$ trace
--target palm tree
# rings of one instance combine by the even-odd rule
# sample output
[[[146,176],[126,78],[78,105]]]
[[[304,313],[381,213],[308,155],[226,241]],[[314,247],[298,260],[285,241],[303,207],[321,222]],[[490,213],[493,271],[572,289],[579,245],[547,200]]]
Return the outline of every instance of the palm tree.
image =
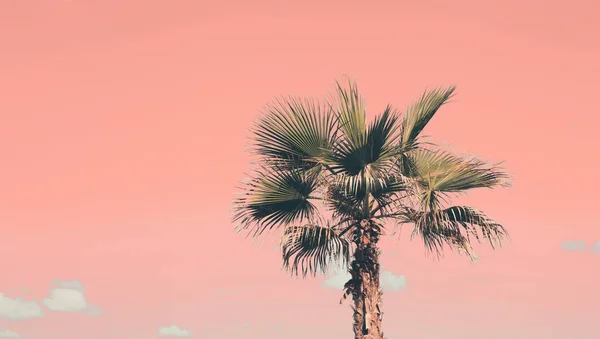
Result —
[[[278,99],[268,105],[265,113],[254,127],[251,148],[259,163],[242,186],[242,195],[234,201],[234,220],[237,229],[255,237],[273,229],[282,229],[281,245],[284,267],[297,276],[323,274],[340,265],[349,271],[351,278],[345,285],[342,300],[351,297],[353,302],[353,327],[355,338],[382,339],[382,294],[379,281],[380,267],[378,241],[392,225],[413,224],[412,236],[420,236],[428,250],[440,256],[444,243],[477,260],[470,243],[473,236],[477,241],[485,238],[494,248],[507,234],[503,227],[476,209],[464,206],[448,206],[449,197],[476,188],[508,185],[507,176],[497,165],[489,166],[477,158],[454,155],[424,141],[421,132],[436,113],[453,95],[455,86],[427,91],[402,114],[390,106],[368,123],[365,107],[355,82],[349,80],[346,87],[336,81],[336,90],[329,100],[320,103],[316,100],[291,97]]]

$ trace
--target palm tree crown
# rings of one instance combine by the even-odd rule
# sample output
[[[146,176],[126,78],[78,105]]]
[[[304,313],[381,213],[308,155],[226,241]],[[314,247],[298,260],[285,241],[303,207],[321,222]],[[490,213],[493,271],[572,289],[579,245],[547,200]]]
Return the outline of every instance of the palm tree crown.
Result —
[[[281,98],[268,105],[265,113],[254,126],[252,152],[257,156],[259,165],[249,176],[242,188],[242,196],[234,202],[234,219],[238,228],[254,236],[275,228],[283,228],[281,243],[284,267],[296,275],[324,273],[333,266],[343,265],[354,270],[355,284],[347,284],[346,293],[357,293],[356,287],[370,279],[361,272],[378,272],[378,250],[366,251],[369,243],[375,244],[388,225],[413,224],[413,236],[420,236],[429,250],[439,254],[445,243],[464,252],[472,259],[477,259],[470,245],[471,238],[488,240],[492,246],[500,243],[506,233],[503,227],[476,209],[464,206],[448,206],[449,197],[476,188],[507,185],[507,175],[497,166],[488,166],[481,160],[454,155],[422,140],[421,132],[436,113],[453,95],[455,86],[427,91],[402,114],[390,106],[368,123],[364,102],[354,82],[348,80],[347,87],[337,82],[335,94],[323,103],[313,99]],[[358,293],[355,301],[362,306]],[[378,290],[378,279],[373,286]],[[369,231],[369,237],[361,237]]]

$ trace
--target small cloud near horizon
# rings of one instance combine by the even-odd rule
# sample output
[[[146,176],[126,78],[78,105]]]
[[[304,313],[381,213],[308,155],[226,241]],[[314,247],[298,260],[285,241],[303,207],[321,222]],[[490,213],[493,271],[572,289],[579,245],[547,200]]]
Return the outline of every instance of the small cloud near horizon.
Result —
[[[21,338],[21,336],[17,333],[13,331],[7,330],[9,329],[0,328],[0,338]]]
[[[52,289],[49,297],[43,299],[42,301],[48,310],[58,312],[67,312],[82,313],[90,315],[98,315],[102,314],[102,310],[96,306],[88,304],[84,293],[85,291],[84,286],[77,280],[65,281],[55,280],[53,283],[59,287]]]
[[[592,246],[592,251],[595,253],[600,254],[600,240],[598,241],[596,241]]]
[[[380,275],[380,282],[382,289],[392,291],[399,291],[407,287],[407,278],[403,275],[395,275],[390,271],[383,270]]]
[[[394,275],[391,271],[383,270],[380,274],[380,283],[382,290],[389,291],[399,291],[405,289],[407,286],[407,278],[403,275]],[[322,284],[324,287],[336,289],[343,289],[344,285],[351,277],[350,273],[343,271],[339,271],[331,275]]]
[[[38,303],[34,300],[28,301],[21,297],[14,299],[7,297],[2,293],[0,293],[0,317],[13,320],[19,320],[35,318],[40,318],[44,316],[42,309]]]
[[[185,337],[190,336],[190,332],[189,331],[185,329],[180,329],[177,325],[173,325],[168,327],[163,327],[159,329],[159,334],[160,336],[173,337]]]
[[[560,243],[560,247],[568,251],[580,251],[585,250],[586,246],[586,245],[585,241],[580,240],[574,241],[576,240],[568,240],[570,241],[565,241]]]

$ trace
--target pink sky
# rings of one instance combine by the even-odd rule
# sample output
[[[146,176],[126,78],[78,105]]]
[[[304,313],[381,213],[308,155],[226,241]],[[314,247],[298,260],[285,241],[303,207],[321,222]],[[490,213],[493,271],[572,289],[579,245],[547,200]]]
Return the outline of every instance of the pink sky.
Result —
[[[509,228],[513,242],[496,252],[478,245],[481,262],[474,264],[452,252],[439,262],[425,256],[422,244],[403,233],[401,240],[384,242],[383,268],[407,278],[407,289],[385,293],[384,329],[388,338],[459,339],[600,339],[600,256],[591,247],[600,237],[597,218],[600,160],[598,153],[600,119],[597,110],[600,45],[597,1],[372,1],[292,1],[26,0],[0,0],[0,224],[3,231],[0,240],[0,292],[13,300],[19,296],[42,305],[42,318],[13,320],[0,316],[0,327],[33,339],[155,339],[160,328],[172,325],[191,331],[191,338],[352,338],[349,306],[338,306],[340,292],[322,286],[323,278],[296,281],[280,270],[280,258],[271,239],[261,246],[234,234],[230,220],[231,199],[249,159],[244,151],[248,130],[261,107],[275,96],[284,94],[322,96],[345,72],[357,80],[372,115],[390,103],[402,109],[428,87],[457,83],[458,97],[441,111],[425,132],[437,142],[505,164],[514,179],[513,188],[475,192],[463,201],[483,210]],[[85,287],[86,301],[103,312],[51,312],[44,303],[56,280],[77,280]],[[560,246],[565,241],[586,241],[586,248],[569,252]]]

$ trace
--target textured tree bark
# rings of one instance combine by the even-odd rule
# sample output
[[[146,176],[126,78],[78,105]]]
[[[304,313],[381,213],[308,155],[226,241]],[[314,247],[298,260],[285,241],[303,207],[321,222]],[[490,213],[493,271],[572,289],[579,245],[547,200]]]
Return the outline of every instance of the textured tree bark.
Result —
[[[355,237],[356,249],[350,271],[352,278],[346,285],[347,293],[351,295],[354,303],[353,308],[354,313],[353,317],[354,323],[353,323],[355,339],[383,339],[382,322],[382,293],[379,280],[380,272],[379,256],[380,252],[377,245],[379,239],[380,231],[379,227],[371,221],[364,219],[361,223],[361,227],[356,230]]]

